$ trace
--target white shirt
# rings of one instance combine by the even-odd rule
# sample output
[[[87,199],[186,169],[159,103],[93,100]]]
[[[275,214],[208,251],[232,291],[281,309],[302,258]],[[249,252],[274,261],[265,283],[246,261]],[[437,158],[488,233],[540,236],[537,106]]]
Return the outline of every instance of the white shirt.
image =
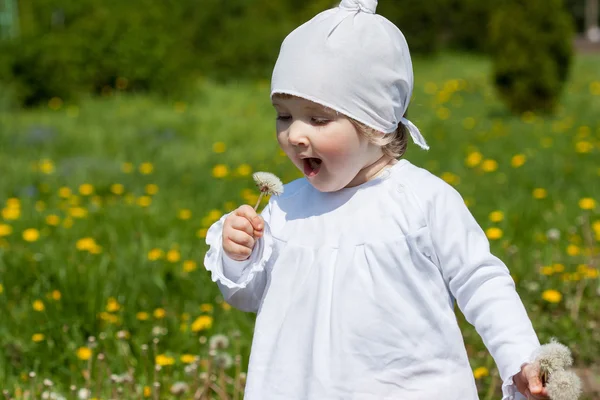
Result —
[[[453,307],[455,300],[469,322],[474,325],[495,360],[503,380],[503,399],[522,399],[511,379],[540,345],[506,265],[490,253],[488,240],[456,190],[437,177],[405,160],[401,160],[378,177],[361,185],[328,193],[319,192],[304,178],[286,184],[283,195],[272,198],[262,214],[265,220],[265,235],[257,243],[250,258],[240,263],[224,255],[221,244],[224,216],[209,229],[206,240],[210,247],[204,262],[228,303],[240,309],[257,313],[245,394],[246,400],[420,400],[424,399],[469,400],[478,398],[474,379]]]

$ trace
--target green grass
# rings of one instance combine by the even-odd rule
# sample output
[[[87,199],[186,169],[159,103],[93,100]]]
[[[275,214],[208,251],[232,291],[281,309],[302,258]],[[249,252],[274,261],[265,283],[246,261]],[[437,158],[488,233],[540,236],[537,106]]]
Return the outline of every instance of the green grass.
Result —
[[[199,82],[191,86],[188,99],[167,100],[146,96],[117,95],[87,100],[77,105],[54,103],[50,107],[28,111],[0,110],[0,279],[0,315],[0,379],[7,390],[24,392],[49,377],[59,392],[67,393],[70,385],[93,387],[95,397],[107,398],[118,385],[110,383],[106,374],[134,371],[136,391],[156,380],[163,382],[160,398],[166,398],[170,385],[177,380],[194,381],[183,373],[182,353],[207,358],[207,348],[198,338],[241,331],[240,350],[226,349],[233,355],[240,353],[245,368],[253,326],[253,315],[224,307],[217,288],[201,264],[206,250],[203,239],[206,229],[219,215],[257,197],[249,171],[268,170],[289,181],[301,175],[279,152],[274,134],[274,113],[270,105],[268,82],[222,84]],[[410,145],[406,158],[453,182],[484,229],[500,227],[503,237],[491,241],[493,251],[507,263],[542,342],[554,336],[572,348],[578,365],[587,366],[600,359],[600,297],[595,293],[600,284],[591,267],[598,267],[600,231],[600,207],[583,211],[578,204],[583,197],[600,202],[600,135],[599,56],[579,56],[556,116],[511,116],[497,99],[489,81],[489,64],[485,59],[463,55],[443,55],[434,59],[415,60],[416,85],[409,116],[432,145],[428,153]],[[493,363],[473,328],[460,317],[473,368],[488,367],[492,374],[477,381],[484,397],[498,389]],[[86,346],[89,335],[97,338],[91,363],[77,358],[78,349]],[[176,361],[153,376],[153,363],[156,354],[166,354]],[[201,315],[212,317],[212,326],[193,333],[190,326]],[[550,288],[563,294],[558,304],[545,301],[541,294]],[[81,238],[94,238],[96,251],[79,250],[76,245]],[[565,271],[543,275],[540,267],[562,264]],[[579,290],[582,300],[577,320],[570,316]],[[167,328],[157,345],[152,344],[154,327]],[[212,176],[216,165],[226,165],[228,174],[219,178]],[[518,154],[525,155],[525,164],[515,169],[510,162]],[[561,234],[558,241],[549,241],[545,233],[556,228]],[[78,193],[84,183],[94,186],[91,196]],[[483,159],[477,166],[467,166],[466,158],[476,159],[479,151]],[[504,219],[492,223],[488,214],[501,210]],[[162,249],[163,255],[157,260],[149,260],[151,249]],[[547,196],[537,200],[532,194],[535,188],[544,188]],[[152,173],[140,173],[142,163],[152,164]],[[147,184],[158,185],[158,193],[146,194]],[[225,152],[213,152],[216,142],[224,143]],[[48,225],[48,215],[58,216],[58,225]],[[165,309],[165,318],[154,318],[156,309]],[[36,299],[44,303],[43,311],[33,309]],[[180,219],[180,210],[189,210],[190,219]],[[114,183],[123,185],[124,193],[115,194]],[[139,311],[149,313],[148,320],[138,320]],[[86,384],[85,372],[91,367],[92,379]],[[128,331],[124,340],[116,337],[118,331]],[[98,353],[105,354],[105,362],[95,361]],[[26,241],[22,234],[27,230],[34,240]],[[39,343],[32,340],[34,334],[44,334]],[[27,378],[29,371],[36,371],[36,379]],[[140,349],[149,344],[147,355]],[[150,206],[139,205],[150,198]]]

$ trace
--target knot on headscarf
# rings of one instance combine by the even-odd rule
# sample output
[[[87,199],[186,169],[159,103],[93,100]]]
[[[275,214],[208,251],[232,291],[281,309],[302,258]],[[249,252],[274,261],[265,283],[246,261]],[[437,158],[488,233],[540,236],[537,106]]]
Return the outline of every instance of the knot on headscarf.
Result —
[[[359,10],[368,13],[375,14],[378,2],[378,0],[342,0],[339,6],[341,8],[349,10],[357,11]]]

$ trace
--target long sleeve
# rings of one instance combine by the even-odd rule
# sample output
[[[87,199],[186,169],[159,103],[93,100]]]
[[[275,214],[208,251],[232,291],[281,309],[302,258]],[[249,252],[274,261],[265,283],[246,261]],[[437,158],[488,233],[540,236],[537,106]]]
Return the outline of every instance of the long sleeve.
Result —
[[[430,199],[428,216],[433,244],[444,278],[466,318],[476,329],[495,360],[503,380],[503,399],[522,399],[511,379],[520,370],[523,363],[529,362],[532,354],[539,346],[538,339],[522,302],[516,291],[514,282],[505,264],[491,253],[487,237],[467,208],[458,192],[448,185],[444,185]]]
[[[210,271],[212,280],[216,282],[225,300],[230,304],[242,311],[257,312],[264,292],[267,279],[265,266],[271,257],[273,249],[273,241],[270,231],[269,222],[271,202],[270,202],[261,214],[265,222],[264,235],[257,241],[250,257],[243,261],[237,261],[228,257],[222,249],[222,234],[224,221],[229,214],[225,215],[211,226],[207,233],[206,242],[210,246],[204,260],[205,268]]]

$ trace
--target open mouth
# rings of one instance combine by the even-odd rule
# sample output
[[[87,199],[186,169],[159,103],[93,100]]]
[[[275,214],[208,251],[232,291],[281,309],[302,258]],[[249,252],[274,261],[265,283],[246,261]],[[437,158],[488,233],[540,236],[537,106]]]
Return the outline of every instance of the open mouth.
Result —
[[[312,177],[316,176],[320,169],[322,164],[322,160],[317,158],[305,158],[304,160],[303,158],[304,168],[304,172],[307,177]]]

